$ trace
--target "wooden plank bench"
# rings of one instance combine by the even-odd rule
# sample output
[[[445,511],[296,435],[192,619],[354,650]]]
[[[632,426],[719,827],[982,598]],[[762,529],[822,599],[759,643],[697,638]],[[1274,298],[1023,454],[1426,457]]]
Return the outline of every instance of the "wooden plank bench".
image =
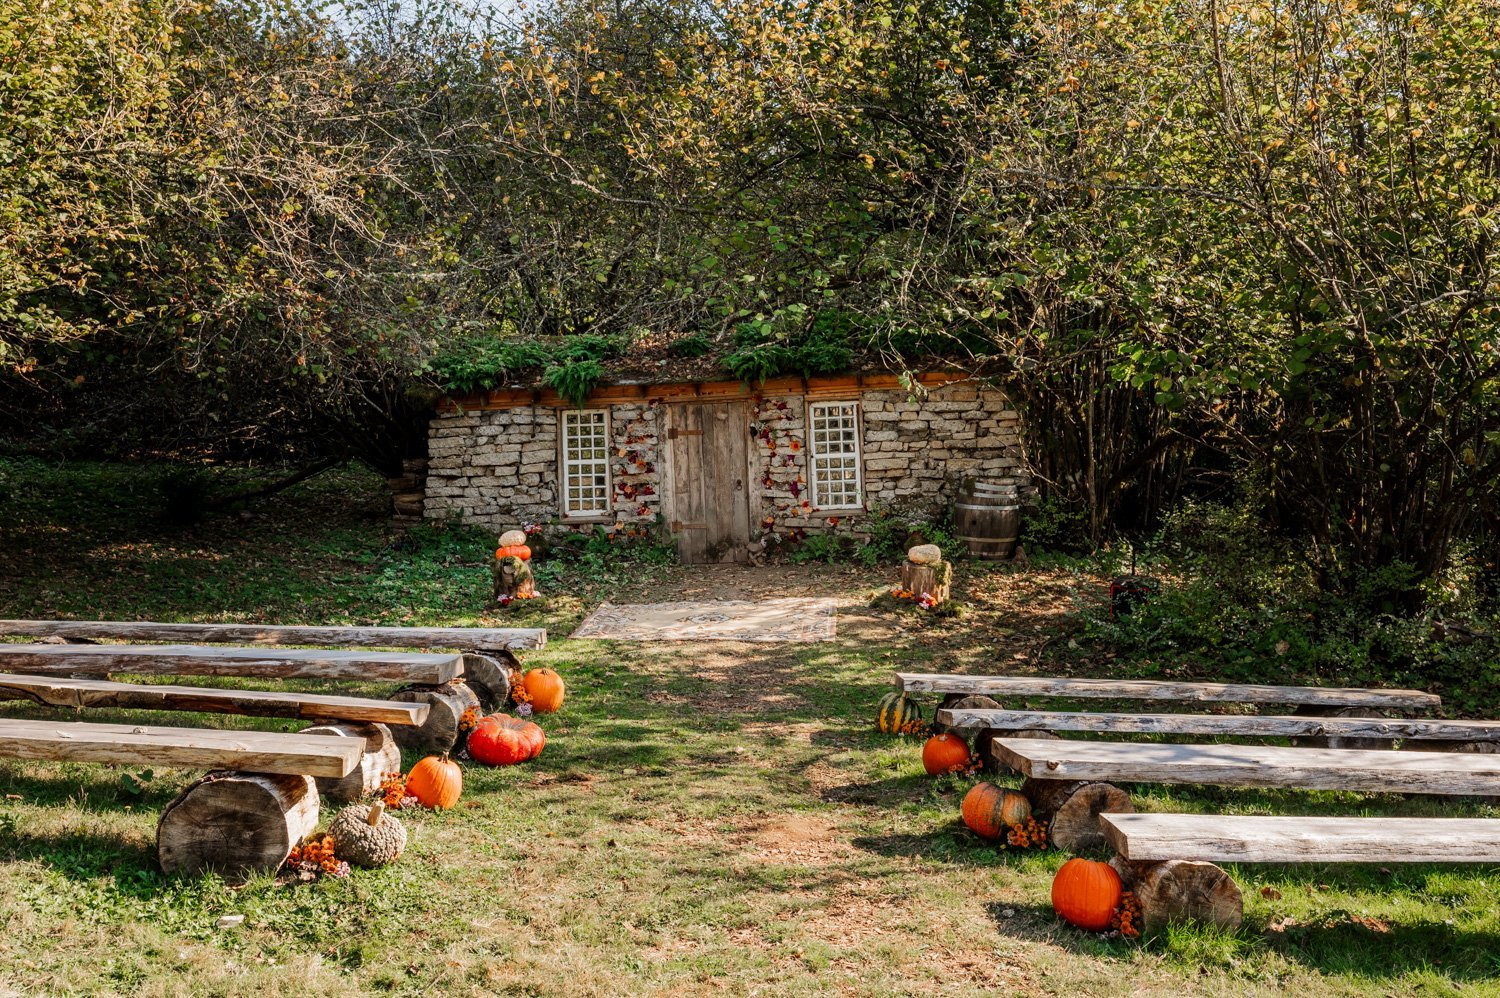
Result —
[[[284,862],[291,848],[316,829],[321,811],[314,776],[338,780],[358,767],[365,749],[360,740],[309,734],[7,719],[0,720],[0,758],[195,768],[237,767],[233,770],[216,770],[192,784],[164,809],[157,828],[158,857],[164,872],[193,874],[213,868],[232,880],[242,880],[257,872],[273,871]]]
[[[1152,714],[1051,711],[1022,711],[983,709],[940,709],[936,716],[940,724],[961,731],[995,729],[1022,731],[1070,731],[1118,734],[1162,734],[1266,737],[1332,736],[1344,738],[1363,738],[1464,741],[1493,741],[1500,738],[1500,720],[1453,720],[1255,715]]]
[[[33,674],[62,675],[125,673],[144,675],[204,675],[273,678],[309,678],[339,680],[386,680],[435,685],[449,682],[463,675],[462,656],[452,654],[296,649],[275,650],[183,645],[102,645],[0,644],[0,668]]]
[[[1319,707],[1418,708],[1433,709],[1441,706],[1440,696],[1415,690],[1285,686],[1142,680],[1112,680],[1045,677],[896,673],[892,682],[906,692],[933,692],[1000,697],[1100,698],[1299,705]]]
[[[1105,845],[1099,814],[1134,811],[1129,796],[1115,782],[1187,784],[1469,795],[1500,794],[1500,756],[1404,752],[1378,750],[1291,748],[1253,745],[1179,745],[1050,739],[996,738],[990,748],[998,764],[1028,777],[1022,789],[1038,812],[1051,815],[1049,833],[1057,848],[1076,852]]]
[[[1111,863],[1140,900],[1146,929],[1155,929],[1173,920],[1195,920],[1230,927],[1240,924],[1243,910],[1241,891],[1217,862],[1500,863],[1500,819],[1237,816],[1185,814],[1104,814],[1098,816],[1106,837],[1117,853]]]
[[[521,666],[516,651],[545,647],[547,635],[544,628],[494,628],[280,625],[112,621],[0,620],[0,636],[38,638],[76,642],[115,641],[207,644],[224,643],[244,645],[327,645],[337,647],[449,648],[463,652],[464,678],[485,709],[496,709],[507,701],[513,676]],[[437,745],[442,740],[439,732],[424,741]]]
[[[23,700],[49,706],[76,708],[110,708],[189,711],[316,720],[351,721],[401,726],[422,725],[431,709],[428,704],[301,693],[137,684],[92,679],[0,674],[0,700]]]
[[[518,650],[539,649],[546,645],[546,629],[528,628],[494,628],[278,625],[200,623],[164,623],[144,621],[78,621],[0,620],[0,635],[22,637],[53,637],[71,640],[107,640],[209,644],[327,645],[337,647],[443,648],[470,651]]]

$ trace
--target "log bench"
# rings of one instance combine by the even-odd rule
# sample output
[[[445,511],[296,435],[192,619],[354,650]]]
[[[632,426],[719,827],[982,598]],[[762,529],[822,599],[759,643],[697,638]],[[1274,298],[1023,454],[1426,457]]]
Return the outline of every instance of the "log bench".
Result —
[[[1500,863],[1500,819],[1237,816],[1178,814],[1100,814],[1104,834],[1116,853],[1111,863],[1141,903],[1144,925],[1149,931],[1174,920],[1196,920],[1233,928],[1242,921],[1242,892],[1218,862],[1289,863],[1311,862],[1446,863]]]
[[[390,731],[398,745],[421,752],[447,752],[457,743],[465,710],[481,706],[477,693],[465,683],[466,668],[476,656],[441,653],[223,647],[208,645],[140,645],[0,644],[0,671],[72,677],[82,675],[106,676],[114,672],[141,675],[204,675],[285,679],[364,680],[402,681],[408,684],[391,696],[392,701],[426,705],[429,711],[420,725],[400,725]]]
[[[204,644],[267,645],[323,645],[335,647],[365,647],[451,649],[464,653],[466,679],[486,709],[496,709],[508,699],[510,682],[521,664],[516,652],[544,648],[548,634],[542,628],[495,628],[283,625],[198,623],[167,623],[144,621],[78,621],[0,620],[0,636],[41,638],[81,642],[105,640]]]
[[[1416,690],[1290,686],[1177,681],[1087,679],[1050,677],[894,673],[893,683],[904,692],[944,692],[943,708],[1004,709],[996,697],[1045,697],[1188,702],[1192,703],[1215,702],[1294,705],[1296,715],[1317,717],[1367,715],[1373,711],[1395,709],[1437,709],[1442,705],[1440,696]],[[1293,737],[1296,743],[1328,747],[1391,748],[1391,741],[1329,734]],[[976,751],[987,760],[992,739],[1030,731],[1029,737],[1053,737],[1047,728],[985,728],[976,735]]]
[[[319,818],[319,797],[313,777],[342,778],[358,767],[364,746],[353,739],[320,737],[316,735],[70,722],[66,723],[0,718],[0,757],[29,760],[68,761],[193,768],[234,767],[231,771],[217,770],[192,784],[164,809],[157,828],[158,857],[164,872],[192,874],[214,868],[233,881],[280,867],[293,847],[316,828]]]
[[[1239,787],[1265,787],[1459,795],[1488,795],[1500,793],[1500,757],[1489,755],[1435,754],[1373,750],[1291,748],[1268,746],[1167,744],[999,738],[991,747],[998,763],[1029,778],[1022,789],[1042,810],[1054,813],[1054,845],[1073,852],[1104,845],[1104,834],[1097,817],[1102,813],[1133,811],[1128,795],[1114,783],[1210,784]],[[1058,820],[1066,813],[1068,821],[1059,829]]]

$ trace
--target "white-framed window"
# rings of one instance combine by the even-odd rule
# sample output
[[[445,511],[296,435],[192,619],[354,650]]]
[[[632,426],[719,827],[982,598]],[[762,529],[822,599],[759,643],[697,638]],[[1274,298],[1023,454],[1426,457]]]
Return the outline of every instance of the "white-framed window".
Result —
[[[858,403],[854,401],[810,403],[808,412],[812,505],[819,510],[858,509],[863,507],[860,419]]]
[[[564,410],[561,424],[562,488],[562,515],[566,518],[608,517],[610,510],[610,422],[608,409]]]

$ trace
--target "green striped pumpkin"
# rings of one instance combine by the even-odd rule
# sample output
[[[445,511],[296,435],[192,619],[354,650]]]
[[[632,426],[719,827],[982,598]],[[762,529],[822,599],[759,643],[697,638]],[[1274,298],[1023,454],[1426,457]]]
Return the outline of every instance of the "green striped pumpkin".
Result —
[[[885,733],[902,733],[908,722],[922,722],[922,713],[919,705],[907,697],[905,693],[892,692],[884,696],[880,701],[877,722],[878,730]]]

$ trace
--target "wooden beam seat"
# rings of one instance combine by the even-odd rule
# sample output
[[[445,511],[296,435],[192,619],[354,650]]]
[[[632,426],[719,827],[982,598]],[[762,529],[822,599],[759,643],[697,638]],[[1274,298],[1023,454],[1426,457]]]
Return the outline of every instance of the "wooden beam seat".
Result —
[[[1500,721],[1482,720],[1386,719],[1382,718],[1246,715],[1152,714],[1052,711],[1027,711],[947,708],[936,711],[937,723],[963,731],[997,729],[1007,731],[1073,731],[1115,734],[1169,734],[1256,737],[1312,737],[1321,736],[1369,738],[1466,741],[1492,741],[1500,739]]]
[[[206,769],[231,768],[260,774],[343,777],[360,763],[364,745],[359,740],[271,732],[46,721],[0,718],[0,758],[58,761],[73,761]]]
[[[1122,858],[1134,862],[1186,859],[1213,862],[1275,863],[1326,862],[1353,863],[1500,863],[1500,819],[1436,818],[1243,816],[1151,813],[1105,814],[1099,816],[1108,841]]]
[[[419,726],[426,722],[430,707],[426,704],[302,693],[134,684],[104,680],[23,675],[0,675],[0,700],[22,700],[50,706],[189,711],[317,720],[365,722],[402,726]]]
[[[267,678],[312,678],[338,680],[377,680],[439,685],[463,675],[462,656],[457,654],[299,649],[271,650],[182,645],[22,645],[0,644],[0,671],[53,675],[105,675],[109,674],[253,676]]]
[[[1458,795],[1500,795],[1500,755],[1226,745],[1133,743],[1052,739],[1003,738],[994,740],[992,750],[998,762],[1029,777],[1044,780],[1112,781],[1173,784],[1206,784],[1243,787],[1270,787]]]
[[[1174,921],[1198,921],[1229,928],[1238,927],[1243,917],[1242,891],[1217,862],[1500,863],[1500,819],[1240,816],[1145,813],[1100,813],[1097,818],[1107,840],[1117,852],[1110,862],[1141,905],[1144,929],[1152,932]]]
[[[338,647],[442,648],[469,651],[486,651],[539,649],[547,643],[545,628],[497,628],[273,625],[197,623],[163,623],[143,621],[82,621],[0,620],[0,635],[19,637],[208,644],[328,645]]]
[[[1328,707],[1438,708],[1441,704],[1440,696],[1415,690],[1284,686],[1141,680],[1109,680],[1048,677],[897,673],[893,677],[894,685],[907,692],[935,692],[1011,697],[1110,698],[1119,699],[1288,704]]]

